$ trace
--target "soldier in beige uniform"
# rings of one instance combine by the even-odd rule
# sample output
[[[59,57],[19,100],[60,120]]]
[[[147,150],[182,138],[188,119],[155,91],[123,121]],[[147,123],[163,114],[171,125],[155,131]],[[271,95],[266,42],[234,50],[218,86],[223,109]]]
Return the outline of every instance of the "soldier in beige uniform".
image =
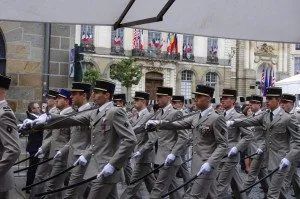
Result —
[[[253,137],[251,130],[241,127],[232,127],[228,129],[228,143],[229,151],[227,157],[222,160],[219,171],[217,179],[217,193],[220,198],[227,194],[227,191],[230,185],[233,192],[236,198],[247,198],[245,193],[241,194],[239,193],[243,188],[242,182],[241,178],[237,169],[237,165],[239,161],[239,151],[244,151],[250,143]],[[222,105],[225,110],[224,115],[226,121],[244,117],[244,115],[236,112],[234,108],[236,100],[237,95],[237,91],[233,89],[223,89],[222,98]]]
[[[263,126],[265,133],[265,150],[267,154],[266,159],[268,163],[268,170],[273,170],[279,167],[279,171],[276,172],[272,175],[267,196],[268,199],[279,198],[281,188],[282,188],[284,180],[290,168],[292,162],[293,162],[298,158],[300,147],[300,125],[295,116],[287,113],[279,106],[280,100],[282,93],[281,88],[275,87],[271,87],[267,89],[266,97],[267,103],[267,107],[270,111],[266,112],[266,113],[259,116],[242,120],[236,121],[228,121],[228,125],[239,126]],[[292,149],[290,146],[291,138],[293,139],[294,146]]]
[[[50,114],[59,114],[60,110],[56,107],[57,103],[56,98],[57,98],[58,92],[54,90],[49,90],[46,96],[47,108],[47,113]],[[35,177],[34,182],[35,183],[39,182],[45,179],[50,175],[51,171],[51,165],[48,163],[50,162],[47,162],[43,164],[38,166]],[[40,193],[44,188],[44,183],[43,183],[33,187],[32,188],[30,191],[30,195],[29,198],[34,198],[35,194]],[[53,131],[48,129],[43,131],[43,143],[49,142],[47,141],[50,139],[51,139],[52,132]],[[48,151],[43,154],[45,154],[44,157],[39,156],[43,159],[40,160],[42,161],[46,159],[49,158],[49,149]]]
[[[116,85],[111,81],[102,79],[95,82],[94,90],[92,97],[95,104],[100,106],[99,109],[86,112],[71,117],[51,115],[51,119],[47,118],[41,122],[51,122],[57,121],[55,127],[62,128],[73,126],[90,125],[91,131],[91,146],[76,160],[76,164],[84,166],[87,165],[87,169],[85,174],[84,179],[97,175],[99,178],[91,182],[91,190],[88,199],[94,199],[99,198],[103,199],[110,198],[118,198],[116,183],[120,182],[121,178],[122,168],[132,153],[136,142],[136,138],[129,122],[123,109],[114,106],[112,102],[112,95]],[[62,121],[58,121],[62,118],[66,119]]]
[[[298,170],[300,170],[297,167],[297,163],[299,166],[299,161],[296,161],[294,164],[293,162],[289,172],[286,177],[284,183],[284,190],[286,190],[287,191],[291,184],[293,188],[295,197],[298,199],[300,198],[300,177],[297,171]],[[298,113],[295,109],[294,105],[296,100],[296,96],[291,94],[288,94],[284,93],[283,95],[282,93],[281,103],[281,107],[288,113],[296,116],[297,119],[300,123],[300,113]],[[293,139],[291,142],[291,146],[293,149]]]
[[[172,98],[172,105],[174,109],[182,111],[183,115],[187,115],[188,114],[186,109],[184,109],[184,96],[177,95],[173,95]],[[184,183],[188,181],[190,178],[190,173],[188,167],[188,162],[182,164],[181,165],[177,173],[177,175],[181,177],[182,178]],[[191,141],[192,141],[191,135],[191,131],[187,131],[188,136],[189,140],[186,146],[181,155],[182,160],[184,163],[187,159]],[[188,185],[184,187],[184,190],[187,191],[188,187]]]
[[[261,149],[264,142],[264,131],[262,127],[260,126],[256,126],[252,128],[252,130],[254,137],[253,141],[251,143],[251,154],[257,153],[256,154],[252,159],[249,172],[244,183],[244,188],[246,188],[250,186],[256,182],[257,178],[261,179],[265,176],[267,175],[267,170],[263,167],[267,166],[265,164],[265,154]],[[261,110],[263,101],[263,97],[261,96],[256,95],[252,95],[250,101],[250,108],[253,114],[253,118],[259,116],[265,112]],[[265,179],[267,180],[262,181],[261,185],[265,194],[267,193],[268,189],[268,179]],[[252,191],[249,189],[245,192],[248,194]]]
[[[157,153],[155,159],[155,163],[160,165],[163,164],[165,165],[159,170],[159,173],[152,190],[150,196],[151,199],[155,199],[159,198],[169,190],[177,187],[176,178],[176,174],[182,162],[181,157],[180,157],[186,145],[188,140],[188,136],[186,130],[178,130],[161,130],[157,131],[157,135],[148,141],[141,150],[141,154],[143,155],[143,151],[147,151],[149,147],[153,147],[154,142],[158,141],[158,148]],[[176,110],[172,107],[171,100],[173,89],[168,87],[157,87],[157,101],[160,108],[159,112],[155,118],[154,116],[154,120],[173,120],[182,117],[183,115],[181,111]],[[170,195],[170,199],[178,199],[182,198],[178,191]],[[146,123],[151,124],[152,119]]]
[[[5,99],[7,91],[10,85],[11,79],[5,76],[0,75],[0,183],[1,181],[0,190],[0,199],[15,199],[14,188],[14,177],[11,168],[20,155],[20,147],[16,117],[11,109],[8,105]]]
[[[72,166],[82,153],[89,147],[90,143],[90,129],[88,125],[84,126],[77,126],[71,127],[71,133],[69,142],[62,148],[58,151],[54,157],[57,158],[61,156],[68,156],[68,167]],[[72,93],[71,97],[73,106],[78,107],[77,111],[79,115],[81,111],[85,111],[91,109],[91,106],[88,101],[91,95],[91,85],[87,83],[75,82],[72,85],[71,93]],[[86,170],[86,166],[81,166],[79,165],[72,170],[70,176],[69,185],[82,181]],[[83,194],[87,185],[83,185],[69,189],[67,189],[64,198],[75,199],[83,199]]]
[[[197,175],[198,177],[193,184],[186,196],[188,198],[203,199],[208,198],[217,198],[216,193],[215,181],[218,168],[221,162],[222,157],[227,153],[228,136],[226,124],[224,116],[217,114],[211,105],[211,99],[214,93],[214,88],[204,85],[197,85],[196,90],[194,93],[196,95],[195,100],[195,106],[202,112],[187,118],[182,121],[178,121],[164,125],[165,121],[162,122],[160,129],[192,129],[193,143],[194,152],[192,162],[192,176]]]
[[[143,152],[143,156],[140,151],[143,146],[149,139],[152,133],[147,133],[141,125],[146,123],[145,122],[154,114],[150,114],[147,108],[149,98],[149,94],[145,92],[137,91],[134,97],[134,107],[138,110],[138,114],[131,119],[131,122],[133,129],[137,135],[137,144],[135,152],[133,156],[135,160],[135,166],[131,177],[131,181],[137,179],[153,170],[154,156],[155,156],[153,147],[148,149],[150,150]],[[128,186],[123,193],[120,198],[123,199],[129,199],[142,198],[139,188],[141,187],[142,181],[136,183]],[[147,189],[150,194],[153,187],[155,181],[154,174],[148,176],[143,179],[145,183]]]
[[[126,114],[129,119],[130,112],[129,114],[126,110],[126,95],[124,93],[120,93],[118,94],[114,94],[113,97],[113,101],[115,104],[115,106],[123,108],[126,113]],[[131,164],[129,159],[128,161],[123,169],[124,171],[124,175],[126,184],[129,186],[132,173],[132,169]]]
[[[36,156],[44,155],[44,152],[49,151],[49,157],[54,157],[58,150],[62,148],[65,144],[69,142],[70,136],[70,128],[62,128],[52,132],[51,137],[44,142],[36,154]],[[70,107],[71,101],[71,91],[64,89],[60,89],[57,98],[57,108],[60,109],[60,115],[66,115],[71,113],[74,111],[72,107]],[[51,176],[55,175],[63,170],[67,169],[67,160],[68,154],[63,154],[65,156],[55,157],[51,166],[52,167],[50,175]],[[59,188],[63,186],[66,175],[61,175],[58,177],[50,180],[45,183],[44,191],[50,191]],[[57,193],[48,195],[44,198],[54,198],[58,199],[63,197],[61,192]],[[40,120],[48,116],[45,114],[39,117],[38,119],[34,120],[34,123],[39,123]]]

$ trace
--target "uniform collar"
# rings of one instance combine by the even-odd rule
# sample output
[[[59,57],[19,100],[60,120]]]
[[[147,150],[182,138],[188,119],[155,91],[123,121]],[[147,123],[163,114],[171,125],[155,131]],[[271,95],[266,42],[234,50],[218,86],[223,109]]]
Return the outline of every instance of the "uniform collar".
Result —
[[[261,115],[262,110],[260,108],[256,113],[252,114],[255,116],[259,115],[260,113]]]
[[[296,112],[295,107],[294,106],[293,109],[288,113],[293,114]]]
[[[70,106],[60,111],[60,115],[63,115],[69,112],[71,108],[72,109],[74,109]]]
[[[39,116],[33,113],[28,113],[36,117],[37,119]]]
[[[232,107],[232,108],[226,111],[224,112],[226,112],[226,116],[230,114],[234,109],[234,107]]]
[[[138,112],[138,116],[144,115],[142,114],[145,113],[147,110],[147,108],[146,108],[142,109],[142,110]]]
[[[272,111],[271,111],[275,117],[278,113],[279,113],[281,109],[280,106],[279,107]]]
[[[163,108],[163,112],[166,113],[166,111],[167,111],[172,108],[172,104],[171,103],[169,104],[165,107]]]
[[[113,103],[114,102],[110,101],[108,102],[107,102],[101,106],[98,110],[99,110],[99,112],[103,111],[105,108],[113,104]]]
[[[209,114],[207,113],[211,111],[213,107],[211,106],[209,107],[203,111],[201,111],[201,117],[205,116],[207,114]]]
[[[87,103],[83,105],[78,108],[78,112],[82,111],[88,108],[90,108],[90,104],[88,103]]]

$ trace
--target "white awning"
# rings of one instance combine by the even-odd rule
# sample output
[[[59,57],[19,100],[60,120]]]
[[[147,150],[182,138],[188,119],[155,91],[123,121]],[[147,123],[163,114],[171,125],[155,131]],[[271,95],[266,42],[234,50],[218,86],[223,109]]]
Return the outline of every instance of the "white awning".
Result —
[[[249,1],[243,0],[176,0],[165,15],[162,22],[140,25],[140,28],[162,31],[206,36],[239,39],[286,42],[300,42],[300,28],[299,24],[300,14],[299,10],[300,4],[300,0],[287,0],[283,1],[273,0],[253,0]],[[0,20],[28,21],[35,22],[67,23],[72,24],[81,24],[112,25],[116,22],[127,5],[130,0],[87,0],[83,1],[75,0],[2,0],[0,8]],[[122,22],[129,22],[157,16],[168,0],[136,0]]]

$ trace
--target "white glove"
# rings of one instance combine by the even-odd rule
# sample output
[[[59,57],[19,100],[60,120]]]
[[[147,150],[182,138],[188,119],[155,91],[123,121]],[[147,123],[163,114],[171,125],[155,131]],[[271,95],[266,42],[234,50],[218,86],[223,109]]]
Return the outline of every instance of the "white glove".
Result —
[[[82,154],[74,163],[73,165],[75,166],[78,165],[84,166],[87,164],[87,160],[86,159]]]
[[[210,165],[208,162],[205,162],[201,167],[198,173],[197,172],[197,176],[200,176],[202,174],[209,174],[207,173],[211,172],[212,167]]]
[[[256,155],[261,155],[263,152],[263,150],[259,148],[258,148],[256,152],[258,154]]]
[[[234,123],[234,121],[226,121],[227,128],[228,127],[229,127],[233,125]]]
[[[49,120],[51,116],[46,114],[46,113],[43,114],[38,117],[38,118],[34,120],[34,125],[38,125],[43,124],[47,122],[47,120]]]
[[[145,129],[147,129],[149,125],[151,126],[152,125],[156,126],[157,125],[160,123],[160,120],[151,120],[147,121],[147,122],[145,126]]]
[[[41,159],[42,157],[43,159],[45,155],[43,149],[41,148],[39,148],[37,152],[34,156],[35,157],[37,157]]]
[[[105,165],[101,172],[97,175],[97,179],[101,178],[101,176],[106,177],[107,177],[113,174],[115,170],[114,166],[113,166],[109,163],[106,165]]]
[[[279,166],[279,170],[283,170],[281,169],[288,167],[290,165],[290,161],[286,158],[283,158],[281,161]]]
[[[238,152],[238,149],[236,147],[232,147],[229,152],[228,155],[228,157],[236,156]]]
[[[137,159],[138,158],[142,157],[141,156],[141,153],[138,151],[134,153],[132,157]]]
[[[55,159],[61,157],[62,155],[61,151],[57,151],[53,158]]]
[[[20,130],[27,129],[25,128],[32,127],[33,121],[34,120],[29,119],[25,119],[22,124],[19,124],[18,127]]]
[[[172,164],[175,160],[176,156],[173,154],[169,154],[166,159],[165,162],[166,165]]]

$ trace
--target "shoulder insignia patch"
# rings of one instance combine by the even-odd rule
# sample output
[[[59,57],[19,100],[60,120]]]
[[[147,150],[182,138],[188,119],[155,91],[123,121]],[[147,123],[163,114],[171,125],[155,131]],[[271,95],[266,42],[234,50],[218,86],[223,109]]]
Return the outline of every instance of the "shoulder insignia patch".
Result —
[[[6,111],[12,111],[10,107],[6,106],[8,107],[3,107],[3,110]]]
[[[130,125],[126,122],[125,121],[124,125],[127,129],[129,126]]]
[[[12,127],[11,126],[7,126],[7,132],[10,133],[12,132]]]

